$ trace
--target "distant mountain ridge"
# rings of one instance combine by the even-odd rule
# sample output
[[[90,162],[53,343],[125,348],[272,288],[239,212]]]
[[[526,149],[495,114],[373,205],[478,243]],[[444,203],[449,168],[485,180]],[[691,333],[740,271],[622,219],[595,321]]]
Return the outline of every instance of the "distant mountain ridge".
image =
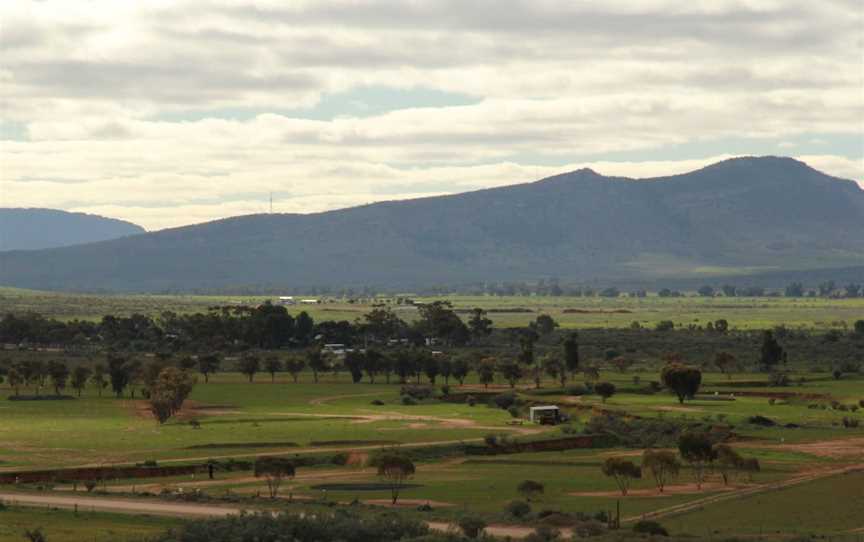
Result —
[[[182,291],[258,285],[283,287],[336,286],[372,286],[398,288],[483,281],[520,280],[555,277],[565,280],[650,280],[674,277],[689,278],[864,266],[864,191],[854,182],[829,176],[787,157],[733,158],[687,174],[638,180],[602,176],[590,170],[579,170],[528,183],[447,196],[388,202],[308,215],[249,215],[93,244],[33,252],[0,254],[0,284],[27,288],[135,291]]]
[[[146,233],[144,228],[126,221],[94,215],[49,209],[33,208],[0,208],[0,251],[17,250],[33,250],[53,248],[109,240],[131,235]]]

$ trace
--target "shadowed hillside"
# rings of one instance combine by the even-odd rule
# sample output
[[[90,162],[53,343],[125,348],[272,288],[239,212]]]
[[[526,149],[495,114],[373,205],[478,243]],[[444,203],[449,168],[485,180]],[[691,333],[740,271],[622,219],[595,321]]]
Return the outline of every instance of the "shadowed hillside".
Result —
[[[125,221],[94,215],[47,209],[23,208],[0,208],[0,251],[17,250],[36,250],[103,241],[146,232],[143,228]]]
[[[87,245],[25,253],[0,253],[0,283],[11,286],[50,289],[109,289],[123,291],[184,290],[258,285],[297,286],[330,285],[366,285],[400,287],[484,280],[511,280],[555,276],[565,279],[645,279],[758,273],[864,265],[864,192],[856,183],[830,177],[792,159],[767,157],[732,159],[683,175],[642,180],[606,177],[585,169],[530,183],[448,196],[377,204],[310,215],[251,215]]]

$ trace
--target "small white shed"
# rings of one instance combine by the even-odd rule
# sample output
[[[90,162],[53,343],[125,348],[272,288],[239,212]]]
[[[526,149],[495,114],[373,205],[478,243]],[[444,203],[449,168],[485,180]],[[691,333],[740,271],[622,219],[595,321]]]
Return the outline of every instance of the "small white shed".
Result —
[[[529,422],[538,423],[542,418],[549,417],[553,417],[557,422],[560,418],[560,410],[558,406],[550,405],[546,406],[537,406],[529,408]]]

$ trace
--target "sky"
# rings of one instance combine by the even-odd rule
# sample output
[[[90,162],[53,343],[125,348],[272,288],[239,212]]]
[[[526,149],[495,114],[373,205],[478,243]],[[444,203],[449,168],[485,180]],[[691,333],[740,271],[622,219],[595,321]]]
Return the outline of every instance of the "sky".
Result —
[[[273,212],[307,213],[380,201],[436,195],[530,181],[586,166],[603,174],[645,177],[685,172],[734,155],[791,155],[825,172],[864,183],[864,10],[858,0],[433,0],[160,1],[8,0],[0,3],[0,207],[53,207],[126,219],[152,230],[269,210],[271,193]]]

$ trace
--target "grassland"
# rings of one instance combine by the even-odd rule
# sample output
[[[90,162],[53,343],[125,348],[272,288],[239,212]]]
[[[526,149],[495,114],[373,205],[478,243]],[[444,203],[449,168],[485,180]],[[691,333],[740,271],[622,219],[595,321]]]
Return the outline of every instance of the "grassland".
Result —
[[[147,516],[122,515],[81,510],[78,514],[68,510],[46,509],[38,509],[10,506],[0,512],[0,542],[20,542],[25,539],[23,535],[25,531],[34,529],[38,526],[50,542],[123,542],[140,540],[142,536],[157,533],[180,523],[177,519]]]
[[[524,326],[539,314],[549,314],[565,328],[630,327],[634,321],[650,328],[662,320],[670,320],[679,325],[701,324],[723,318],[729,321],[736,329],[767,329],[779,324],[824,330],[849,328],[856,320],[864,318],[864,298],[852,299],[796,298],[699,297],[692,294],[681,298],[663,298],[652,295],[645,298],[557,297],[492,297],[448,296],[433,298],[451,301],[456,309],[469,310],[475,307],[481,307],[491,312],[490,316],[498,327]],[[4,312],[34,312],[63,320],[81,319],[97,320],[107,313],[125,317],[135,313],[156,316],[166,311],[182,314],[206,311],[210,307],[218,305],[253,305],[276,299],[274,296],[121,295],[90,295],[0,288],[0,306]],[[291,307],[291,312],[298,313],[305,309],[316,321],[333,320],[355,320],[370,310],[373,303],[393,301],[388,298],[351,303],[341,299],[322,298],[322,304]],[[398,315],[406,321],[412,321],[417,315],[416,307],[393,305]],[[432,298],[418,298],[430,302]]]
[[[0,387],[0,470],[156,460],[162,464],[274,453],[292,454],[352,452],[362,455],[394,443],[411,446],[445,442],[480,441],[488,433],[506,433],[523,440],[561,436],[559,428],[508,424],[511,415],[494,407],[444,402],[406,406],[399,401],[398,384],[351,384],[345,375],[326,375],[320,384],[311,383],[311,375],[302,375],[300,385],[280,376],[274,383],[263,376],[250,385],[240,374],[223,373],[197,386],[182,417],[159,427],[144,411],[141,401],[100,397],[90,389],[80,400],[17,402],[3,400],[11,391]],[[864,463],[864,429],[845,429],[839,424],[843,416],[864,417],[857,413],[810,407],[815,402],[834,400],[851,405],[864,398],[864,380],[827,380],[824,375],[809,375],[804,387],[786,388],[811,399],[769,402],[769,394],[778,390],[765,386],[765,374],[705,375],[706,395],[736,393],[735,401],[696,399],[681,406],[668,394],[635,393],[634,376],[643,381],[657,377],[652,373],[605,373],[600,378],[616,383],[620,392],[604,403],[595,396],[569,397],[555,390],[553,381],[545,381],[540,391],[526,386],[518,390],[526,401],[565,404],[577,432],[598,412],[612,410],[634,416],[722,422],[734,425],[741,454],[757,457],[764,467],[753,482],[736,479],[733,492],[784,481],[809,472],[824,472]],[[481,514],[497,524],[515,521],[503,512],[506,502],[519,497],[515,489],[520,479],[533,478],[545,484],[545,493],[532,503],[535,511],[546,509],[590,514],[612,510],[620,496],[614,483],[601,473],[600,465],[609,454],[640,455],[640,450],[611,449],[442,458],[420,461],[417,474],[402,498],[414,503],[432,502],[434,512],[404,512],[446,522],[466,513]],[[660,518],[677,533],[705,536],[706,526],[725,525],[715,535],[750,534],[770,531],[832,533],[862,527],[854,495],[862,478],[855,473],[701,506],[702,500],[727,493],[716,474],[703,492],[685,488],[691,482],[688,468],[675,483],[684,489],[659,497],[648,477],[635,481],[632,495],[621,500],[625,518],[691,504],[693,509]],[[387,500],[389,491],[363,487],[380,482],[373,469],[356,465],[301,468],[289,489],[300,502],[325,500],[343,503]],[[112,480],[105,485],[108,492],[156,493],[181,487],[218,500],[228,494],[247,499],[261,492],[264,485],[247,471],[220,473],[216,482],[186,476],[146,480]],[[155,519],[101,515],[84,524],[62,512],[12,510],[2,515],[14,531],[22,525],[42,525],[58,532],[51,540],[76,540],[78,529],[89,534],[95,524],[131,535],[164,526]],[[761,427],[746,420],[757,413],[777,421],[776,427]],[[804,521],[795,520],[794,511],[803,506]],[[64,495],[72,488],[60,484],[54,488]],[[466,390],[480,390],[476,382],[467,382]],[[842,497],[826,508],[830,494]],[[187,423],[191,418],[201,422],[198,430]],[[753,510],[777,511],[770,518]],[[794,429],[783,427],[787,422],[802,426]],[[498,382],[493,388],[502,391],[508,387]]]

